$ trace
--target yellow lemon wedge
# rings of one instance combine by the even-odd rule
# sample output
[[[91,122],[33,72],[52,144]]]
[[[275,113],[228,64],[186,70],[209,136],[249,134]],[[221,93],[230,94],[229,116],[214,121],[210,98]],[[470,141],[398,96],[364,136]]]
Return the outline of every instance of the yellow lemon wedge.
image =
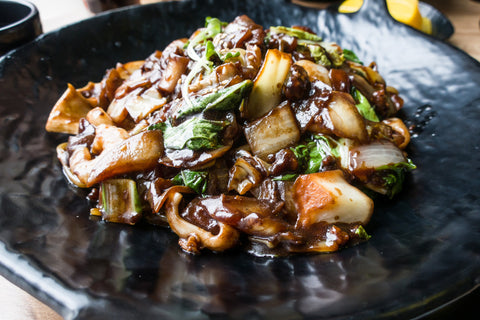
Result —
[[[343,2],[342,2],[339,7],[339,12],[344,13],[351,13],[355,12],[359,10],[363,4],[363,0],[347,0]]]
[[[431,33],[431,22],[428,18],[422,17],[418,7],[418,0],[387,0],[387,6],[389,11],[393,18],[400,22],[404,23],[424,32]],[[358,11],[363,4],[363,0],[345,0],[339,7],[339,12],[346,13],[352,13]]]
[[[428,34],[432,34],[432,23],[430,19],[426,17],[422,17],[422,26],[421,30],[424,32]]]

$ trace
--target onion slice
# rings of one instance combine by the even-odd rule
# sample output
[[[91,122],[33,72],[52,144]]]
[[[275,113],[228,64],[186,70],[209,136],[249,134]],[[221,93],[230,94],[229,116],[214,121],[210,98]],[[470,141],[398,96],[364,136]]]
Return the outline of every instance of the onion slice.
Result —
[[[388,141],[382,140],[380,141],[375,141],[369,144],[358,146],[350,150],[350,154],[349,169],[352,171],[360,169],[374,169],[383,166],[407,161],[402,151],[394,144]]]

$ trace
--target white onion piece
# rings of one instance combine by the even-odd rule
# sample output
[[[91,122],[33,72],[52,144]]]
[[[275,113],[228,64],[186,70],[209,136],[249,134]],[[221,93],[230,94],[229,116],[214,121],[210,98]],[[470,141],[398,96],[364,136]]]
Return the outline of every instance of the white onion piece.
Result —
[[[376,141],[366,145],[360,145],[350,150],[350,162],[349,160],[350,170],[376,168],[381,167],[381,166],[393,164],[407,161],[402,151],[394,144],[388,141]]]
[[[244,117],[250,120],[257,119],[266,114],[274,108],[281,102],[282,96],[282,90],[283,84],[288,75],[291,66],[293,62],[290,54],[275,49],[271,49],[267,51],[264,62],[254,81],[252,90],[243,109]]]

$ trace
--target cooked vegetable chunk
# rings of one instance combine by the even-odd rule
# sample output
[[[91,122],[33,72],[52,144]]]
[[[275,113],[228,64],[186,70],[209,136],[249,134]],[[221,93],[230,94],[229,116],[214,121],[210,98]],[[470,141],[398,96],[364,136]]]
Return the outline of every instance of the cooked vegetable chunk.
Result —
[[[70,83],[67,89],[51,111],[46,124],[46,131],[72,134],[77,134],[78,132],[79,120],[85,117],[92,108],[89,102],[79,93],[76,90]]]
[[[75,150],[70,158],[70,167],[73,173],[77,175],[81,182],[90,187],[102,181],[123,174],[143,170],[154,167],[163,153],[162,136],[161,131],[156,130],[154,131],[146,131],[137,135],[133,136],[101,153],[98,157],[92,159],[92,156],[87,148],[79,148]]]
[[[359,190],[348,183],[340,170],[335,170],[299,176],[295,182],[293,189],[295,204],[298,211],[297,227],[307,227],[315,223],[321,222],[334,223],[353,223],[357,222],[365,225],[369,220],[373,211],[373,201],[367,196]]]
[[[407,174],[416,167],[407,155],[410,136],[407,126],[394,115],[404,104],[396,89],[387,85],[374,62],[366,65],[351,51],[327,41],[306,26],[277,26],[265,28],[243,14],[228,23],[212,17],[206,18],[205,24],[188,37],[171,41],[163,50],[156,50],[143,60],[121,63],[106,71],[100,83],[91,82],[77,90],[71,85],[53,108],[46,125],[46,130],[71,134],[67,142],[58,145],[57,153],[64,175],[74,187],[90,189],[88,197],[93,206],[89,212],[108,222],[134,224],[142,220],[155,225],[168,225],[178,237],[179,248],[188,253],[199,254],[203,250],[222,251],[239,246],[256,255],[276,256],[297,253],[326,253],[357,244],[370,238],[365,228],[373,212],[373,201],[364,192],[392,197],[401,191]]]
[[[293,62],[290,55],[275,49],[268,50],[263,64],[254,82],[252,91],[245,106],[243,111],[246,119],[256,119],[266,114],[281,102],[281,90]]]
[[[327,107],[315,118],[313,125],[309,127],[309,131],[320,133],[333,134],[339,137],[357,140],[362,143],[367,142],[367,136],[366,125],[364,119],[360,114],[352,97],[346,93],[335,91],[333,91]]]
[[[178,193],[173,193],[169,198],[167,202],[166,216],[173,231],[180,237],[179,244],[186,252],[198,253],[200,249],[207,248],[214,251],[223,251],[232,247],[237,243],[239,236],[239,232],[234,228],[223,223],[219,222],[217,231],[213,233],[183,219],[180,215],[178,208],[182,199],[182,194]]]
[[[135,181],[128,179],[112,179],[101,182],[100,191],[101,196],[99,202],[101,209],[103,219],[107,221],[112,222],[131,224],[135,224],[141,218],[141,204]]]
[[[245,134],[248,142],[254,154],[265,160],[267,156],[276,152],[299,141],[300,137],[300,133],[294,116],[288,103],[274,109],[269,113],[263,117],[249,124],[245,128]]]

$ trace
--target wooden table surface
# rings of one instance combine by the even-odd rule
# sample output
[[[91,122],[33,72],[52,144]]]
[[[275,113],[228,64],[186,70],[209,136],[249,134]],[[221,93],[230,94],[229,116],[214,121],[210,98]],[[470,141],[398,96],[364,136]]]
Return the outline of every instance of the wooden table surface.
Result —
[[[455,34],[447,41],[465,51],[473,57],[480,61],[480,2],[469,0],[423,0],[433,5],[446,15],[451,21],[455,28]],[[63,318],[50,308],[26,292],[14,285],[0,275],[0,318],[6,320],[60,320]],[[82,0],[30,0],[38,7],[43,26],[44,32],[50,31],[67,24],[93,16],[93,14],[87,10]],[[145,0],[141,3],[153,2],[157,0]],[[294,0],[294,2],[303,3],[299,0]],[[306,6],[313,4],[305,2]]]

